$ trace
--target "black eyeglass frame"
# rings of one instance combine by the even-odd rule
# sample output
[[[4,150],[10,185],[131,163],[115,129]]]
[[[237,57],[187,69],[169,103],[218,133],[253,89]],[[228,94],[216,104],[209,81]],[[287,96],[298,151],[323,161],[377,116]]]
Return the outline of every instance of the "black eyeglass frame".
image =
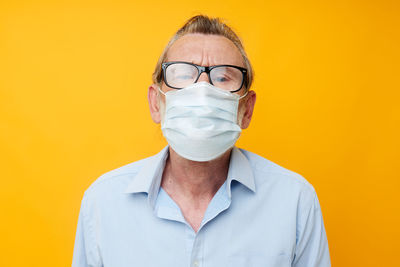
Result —
[[[163,77],[165,84],[169,87],[175,89],[184,89],[182,88],[174,87],[170,85],[167,83],[166,74],[166,70],[168,66],[178,63],[182,63],[194,66],[196,67],[198,71],[198,75],[194,83],[196,83],[203,72],[205,72],[207,75],[211,84],[213,85],[210,75],[210,71],[215,68],[220,67],[232,67],[237,69],[240,70],[243,76],[241,85],[240,85],[239,89],[231,91],[229,92],[233,93],[237,92],[241,90],[245,83],[247,88],[247,69],[245,68],[233,65],[224,65],[204,66],[200,66],[193,63],[182,61],[170,61],[172,62],[168,62],[162,63]]]

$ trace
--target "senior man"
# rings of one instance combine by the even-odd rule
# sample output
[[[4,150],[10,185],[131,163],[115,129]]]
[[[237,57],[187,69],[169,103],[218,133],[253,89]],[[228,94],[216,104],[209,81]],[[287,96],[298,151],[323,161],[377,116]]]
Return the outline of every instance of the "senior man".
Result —
[[[148,100],[153,121],[160,124],[169,145],[156,155],[106,173],[98,179],[85,191],[80,211],[72,267],[135,267],[182,267],[187,266],[200,267],[239,266],[244,267],[305,266],[330,266],[329,251],[319,203],[313,187],[301,176],[250,152],[233,146],[242,130],[249,127],[257,94],[249,89],[252,82],[252,69],[239,38],[229,27],[218,19],[195,15],[172,38],[159,59],[153,75],[153,84],[149,87]]]

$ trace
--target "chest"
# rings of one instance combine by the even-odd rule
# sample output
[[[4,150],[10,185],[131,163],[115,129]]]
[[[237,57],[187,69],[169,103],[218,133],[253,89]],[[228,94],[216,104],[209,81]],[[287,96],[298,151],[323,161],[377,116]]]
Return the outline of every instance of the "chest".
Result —
[[[155,206],[154,210],[149,209],[145,199],[140,199],[138,204],[132,210],[132,206],[124,212],[115,213],[110,209],[107,218],[98,218],[99,246],[103,259],[104,267],[111,266],[146,266],[150,267],[169,266],[179,267],[188,266],[200,267],[227,266],[231,267],[240,266],[283,266],[291,266],[291,262],[296,240],[296,228],[293,224],[295,213],[289,209],[282,211],[265,209],[261,206],[244,201],[231,203],[226,199],[218,198],[212,201],[204,213],[201,223],[200,230],[196,233],[188,223],[180,209],[167,195],[160,195],[160,201]]]

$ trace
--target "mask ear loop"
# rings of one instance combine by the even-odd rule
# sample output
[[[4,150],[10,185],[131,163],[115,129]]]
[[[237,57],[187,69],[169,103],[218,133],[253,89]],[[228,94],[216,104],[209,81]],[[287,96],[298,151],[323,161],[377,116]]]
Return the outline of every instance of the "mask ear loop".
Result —
[[[247,96],[248,92],[248,90],[245,91],[247,92],[243,95],[239,97],[239,100]]]
[[[166,94],[161,90],[159,86],[157,86],[159,92],[165,96]]]

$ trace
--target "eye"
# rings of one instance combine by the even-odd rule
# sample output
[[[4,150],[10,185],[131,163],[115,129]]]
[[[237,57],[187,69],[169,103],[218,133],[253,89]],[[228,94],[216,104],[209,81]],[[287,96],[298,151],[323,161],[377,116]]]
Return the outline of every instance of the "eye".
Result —
[[[221,66],[214,68],[211,72],[211,76],[213,83],[218,83],[222,84],[233,83],[239,82],[241,80],[242,76],[241,72],[237,69],[232,67],[226,66]]]
[[[173,64],[168,67],[167,72],[168,79],[172,80],[183,81],[191,80],[195,79],[196,74],[197,70],[194,66],[188,64],[182,63],[175,63],[177,64]]]
[[[188,74],[175,74],[174,79],[181,80],[192,80],[193,78],[193,76]]]
[[[216,82],[220,83],[227,82],[231,80],[231,77],[229,77],[226,75],[222,75],[214,77],[213,76],[213,81]]]

